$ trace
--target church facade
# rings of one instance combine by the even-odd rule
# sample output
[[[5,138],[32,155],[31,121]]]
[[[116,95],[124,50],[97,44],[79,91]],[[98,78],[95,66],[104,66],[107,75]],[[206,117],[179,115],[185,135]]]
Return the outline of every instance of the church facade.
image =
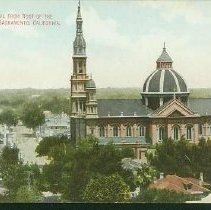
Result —
[[[193,143],[198,143],[200,138],[208,139],[211,138],[211,99],[193,99],[189,98],[189,92],[186,84],[183,78],[173,67],[173,62],[166,49],[165,43],[161,54],[156,63],[156,68],[148,77],[145,82],[139,99],[96,99],[96,86],[94,80],[88,76],[86,68],[86,43],[83,36],[82,25],[83,21],[81,16],[80,5],[78,7],[76,23],[76,37],[73,43],[73,69],[70,82],[71,82],[71,138],[76,141],[88,135],[93,135],[99,139],[99,144],[104,145],[111,142],[120,147],[129,146],[133,148],[137,158],[140,159],[144,158],[145,152],[149,146],[157,143],[161,143],[165,139],[170,138],[177,141],[183,138]]]

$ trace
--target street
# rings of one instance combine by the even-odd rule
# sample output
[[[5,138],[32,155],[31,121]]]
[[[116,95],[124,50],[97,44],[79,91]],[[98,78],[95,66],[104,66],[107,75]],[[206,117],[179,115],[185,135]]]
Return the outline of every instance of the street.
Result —
[[[23,159],[23,162],[26,163],[35,163],[39,165],[43,165],[49,162],[48,161],[46,158],[42,157],[36,157],[37,154],[36,154],[35,150],[38,144],[39,144],[39,140],[38,139],[34,137],[32,130],[27,128],[23,126],[17,126],[13,129],[16,133],[16,140],[15,144],[16,144],[19,150],[19,154],[21,159]]]

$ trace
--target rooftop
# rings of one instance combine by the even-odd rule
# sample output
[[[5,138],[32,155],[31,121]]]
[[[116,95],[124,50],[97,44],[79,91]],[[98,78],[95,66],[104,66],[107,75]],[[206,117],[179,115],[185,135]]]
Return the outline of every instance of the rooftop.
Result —
[[[172,190],[178,192],[182,192],[188,194],[201,194],[211,191],[206,188],[202,186],[199,185],[199,181],[198,179],[190,178],[183,178],[176,175],[167,175],[165,177],[155,181],[154,183],[151,183],[149,187],[151,188],[162,189]],[[207,182],[206,185],[208,184]],[[203,186],[203,183],[202,184]]]
[[[148,114],[152,113],[153,111],[144,105],[142,103],[141,99],[99,99],[97,100],[98,104],[98,111],[99,117],[115,117],[119,116],[126,117],[148,117]],[[190,98],[188,102],[188,108],[192,110],[193,112],[197,113],[202,116],[211,115],[211,98]]]

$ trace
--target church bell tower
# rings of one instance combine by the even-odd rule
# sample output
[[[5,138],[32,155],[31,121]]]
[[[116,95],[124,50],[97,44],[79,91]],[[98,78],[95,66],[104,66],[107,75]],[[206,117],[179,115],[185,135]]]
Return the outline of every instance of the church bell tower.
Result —
[[[71,77],[71,117],[81,118],[85,117],[86,113],[86,83],[89,79],[89,78],[86,72],[86,58],[87,60],[86,53],[86,43],[84,38],[83,37],[82,25],[83,21],[81,16],[80,5],[80,0],[79,2],[76,21],[76,35],[75,39],[73,43],[73,55],[72,60],[73,58],[73,73]]]
[[[86,54],[86,43],[83,34],[82,26],[83,22],[81,15],[80,0],[79,1],[76,22],[76,35],[75,39],[73,43],[73,57],[72,55],[73,63],[73,69],[70,81],[71,85],[71,93],[70,97],[71,101],[70,121],[71,133],[71,139],[76,142],[77,146],[77,140],[86,137],[86,118],[94,118],[98,117],[97,111],[96,88],[94,80],[87,75],[86,66],[87,57]]]

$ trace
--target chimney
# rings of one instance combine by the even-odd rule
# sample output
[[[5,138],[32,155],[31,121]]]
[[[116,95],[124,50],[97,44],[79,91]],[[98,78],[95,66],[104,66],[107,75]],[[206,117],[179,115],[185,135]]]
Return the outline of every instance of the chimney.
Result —
[[[200,172],[199,184],[201,187],[204,180],[203,179],[203,172]]]
[[[162,171],[160,174],[160,178],[158,179],[163,179],[164,177],[164,173]]]
[[[155,176],[153,179],[153,183],[156,184],[157,182],[157,178]]]

